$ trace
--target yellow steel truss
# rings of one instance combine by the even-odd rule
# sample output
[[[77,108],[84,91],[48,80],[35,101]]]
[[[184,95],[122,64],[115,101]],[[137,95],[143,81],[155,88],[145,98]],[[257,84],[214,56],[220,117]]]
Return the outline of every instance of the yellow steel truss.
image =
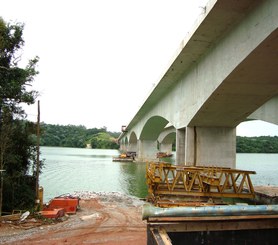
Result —
[[[146,176],[148,187],[149,199],[155,204],[157,204],[161,198],[182,197],[198,197],[217,198],[221,197],[238,198],[254,198],[254,189],[251,181],[250,174],[255,174],[255,171],[247,171],[235,169],[216,167],[209,167],[199,166],[195,167],[191,166],[187,166],[173,165],[169,163],[162,162],[156,163],[152,162],[146,164]]]

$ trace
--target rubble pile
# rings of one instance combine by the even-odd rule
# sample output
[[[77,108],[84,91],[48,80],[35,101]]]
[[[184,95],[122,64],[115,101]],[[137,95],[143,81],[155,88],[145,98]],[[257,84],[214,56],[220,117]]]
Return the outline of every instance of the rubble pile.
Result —
[[[70,194],[73,197],[78,197],[82,200],[98,199],[102,202],[107,202],[111,203],[116,202],[117,204],[121,204],[125,206],[136,206],[134,207],[142,206],[144,203],[144,201],[136,197],[127,195],[122,193],[116,192],[101,192],[83,191],[75,191],[74,193]]]

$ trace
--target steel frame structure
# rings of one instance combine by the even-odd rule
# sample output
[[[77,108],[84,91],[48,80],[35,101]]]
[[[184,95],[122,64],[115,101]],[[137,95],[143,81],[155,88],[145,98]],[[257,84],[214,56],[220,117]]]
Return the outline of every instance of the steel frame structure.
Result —
[[[161,206],[165,205],[170,207],[173,202],[173,205],[186,205],[186,202],[180,202],[181,198],[186,198],[191,197],[191,200],[197,197],[208,200],[209,199],[226,197],[227,198],[255,198],[254,190],[250,175],[257,173],[254,171],[249,171],[218,167],[196,166],[187,166],[175,165],[163,162],[151,162],[146,164],[146,176],[148,187],[148,192],[149,194],[148,199],[157,206]],[[175,198],[179,198],[179,201],[173,201]],[[165,201],[169,198],[173,200]]]

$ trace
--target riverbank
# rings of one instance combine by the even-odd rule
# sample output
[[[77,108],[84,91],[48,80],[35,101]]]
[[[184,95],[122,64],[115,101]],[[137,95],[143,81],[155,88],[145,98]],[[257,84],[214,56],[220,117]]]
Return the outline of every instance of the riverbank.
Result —
[[[60,222],[55,222],[51,224],[42,224],[36,227],[29,229],[22,228],[9,224],[0,224],[0,244],[50,244],[54,245],[65,244],[104,244],[108,245],[117,244],[121,244],[125,245],[132,244],[136,244],[141,245],[146,244],[146,223],[142,219],[141,209],[144,202],[136,198],[116,193],[104,193],[81,192],[73,194],[80,196],[80,210],[74,215],[72,215]]]
[[[106,193],[100,192],[74,192],[72,196],[79,196],[80,200],[80,208],[76,214],[67,217],[60,221],[56,221],[52,223],[36,222],[30,223],[26,225],[19,225],[8,223],[0,223],[0,244],[19,244],[23,245],[36,244],[49,244],[53,245],[68,244],[104,244],[108,245],[117,244],[127,245],[132,244],[140,245],[146,244],[147,238],[146,221],[142,221],[142,207],[144,202],[137,198],[115,192],[110,192]],[[254,188],[257,195],[263,196],[269,200],[277,199],[278,193],[278,186],[255,186]]]

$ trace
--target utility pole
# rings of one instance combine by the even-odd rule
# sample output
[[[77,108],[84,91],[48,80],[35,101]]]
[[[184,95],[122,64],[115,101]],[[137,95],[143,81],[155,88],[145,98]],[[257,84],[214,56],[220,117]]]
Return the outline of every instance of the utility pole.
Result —
[[[37,151],[36,166],[36,203],[39,202],[39,178],[40,162],[40,130],[40,102],[38,99],[38,107],[37,124],[37,145],[36,147]]]
[[[6,170],[0,169],[0,218],[2,215],[2,209],[3,195],[3,172]]]

